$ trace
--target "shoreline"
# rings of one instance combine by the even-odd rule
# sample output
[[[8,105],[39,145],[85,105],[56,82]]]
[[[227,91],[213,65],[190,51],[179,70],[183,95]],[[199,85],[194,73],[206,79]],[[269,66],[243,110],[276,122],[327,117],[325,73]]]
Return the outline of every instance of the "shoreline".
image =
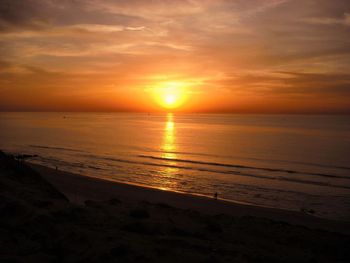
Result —
[[[128,202],[138,202],[143,201],[158,204],[164,204],[182,209],[196,211],[204,214],[215,215],[224,214],[237,217],[256,217],[279,221],[294,225],[301,226],[313,229],[318,229],[345,234],[350,234],[350,222],[340,221],[321,218],[305,214],[301,212],[264,207],[257,206],[230,201],[226,201],[221,199],[216,200],[212,198],[203,196],[164,190],[131,184],[123,183],[105,179],[81,175],[63,171],[37,164],[26,162],[26,164],[36,171],[46,180],[67,197],[72,203],[83,204],[86,200],[105,201],[115,198]]]
[[[177,262],[181,261],[194,262],[350,262],[350,236],[346,228],[337,222],[323,220],[291,212],[230,203],[224,201],[118,183],[57,170],[43,166],[29,164],[0,151],[0,213],[0,262],[107,262]]]

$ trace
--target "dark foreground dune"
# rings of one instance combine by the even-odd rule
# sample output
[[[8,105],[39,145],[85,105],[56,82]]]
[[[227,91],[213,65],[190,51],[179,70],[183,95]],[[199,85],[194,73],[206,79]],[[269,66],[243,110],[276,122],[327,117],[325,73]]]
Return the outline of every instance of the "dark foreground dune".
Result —
[[[38,167],[34,169],[0,152],[0,262],[227,262],[350,262],[350,236],[345,234],[347,229],[336,228],[337,223],[314,220],[315,226],[312,222],[313,218],[290,213],[274,212],[268,209],[250,209],[245,206],[234,206],[221,202],[170,193],[163,193],[158,191],[116,184],[112,187],[110,183],[87,178],[86,185],[82,183],[83,178],[56,180],[57,176],[75,176]],[[317,229],[324,226],[334,232]],[[114,197],[110,200],[103,202],[104,197]],[[306,225],[300,226],[291,223],[302,224],[305,218]],[[61,192],[57,191],[54,184]],[[45,180],[37,171],[44,176]]]

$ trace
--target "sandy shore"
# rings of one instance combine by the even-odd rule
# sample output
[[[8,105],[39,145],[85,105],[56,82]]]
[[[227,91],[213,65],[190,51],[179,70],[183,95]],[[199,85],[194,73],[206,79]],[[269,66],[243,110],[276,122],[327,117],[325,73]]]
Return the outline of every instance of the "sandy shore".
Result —
[[[145,201],[156,204],[163,203],[177,208],[193,210],[206,214],[213,215],[224,214],[239,217],[243,217],[248,216],[264,218],[315,229],[321,229],[334,232],[350,234],[350,222],[337,221],[319,218],[299,212],[260,207],[236,203],[199,196],[161,190],[134,185],[115,182],[97,178],[89,177],[58,170],[35,164],[27,164],[40,174],[44,178],[52,184],[72,202],[78,204],[84,204],[85,200],[106,201],[115,198],[128,202],[136,202]]]
[[[0,151],[0,262],[48,263],[83,262],[90,263],[111,262],[209,262],[350,262],[350,235],[345,234],[349,228],[341,223],[316,218],[298,213],[231,203],[220,200],[176,193],[107,181],[55,170],[37,165],[28,165]]]

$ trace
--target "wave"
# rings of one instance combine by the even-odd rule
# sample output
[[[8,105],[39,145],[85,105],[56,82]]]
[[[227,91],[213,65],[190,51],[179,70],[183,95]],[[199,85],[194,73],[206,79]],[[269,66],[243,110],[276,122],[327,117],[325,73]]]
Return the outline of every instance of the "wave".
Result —
[[[107,169],[90,164],[86,164],[79,162],[69,162],[55,158],[39,156],[39,155],[34,159],[31,160],[39,160],[45,163],[48,162],[46,163],[52,164],[56,166],[59,165],[67,167],[78,168],[86,168],[96,170],[109,170]]]
[[[331,187],[347,189],[350,189],[350,186],[343,185],[339,185],[323,182],[315,181],[304,179],[292,178],[288,178],[281,176],[276,176],[276,177],[264,175],[256,174],[246,173],[239,171],[228,170],[224,171],[222,170],[210,169],[202,167],[194,167],[177,165],[160,163],[147,162],[143,162],[118,158],[108,157],[103,156],[85,155],[87,157],[93,158],[97,158],[103,160],[115,162],[119,162],[131,164],[144,165],[151,166],[172,168],[179,169],[192,170],[204,172],[208,172],[224,174],[228,174],[242,176],[257,178],[262,179],[275,180],[306,184]],[[246,166],[236,165],[227,165],[227,167],[233,167],[238,168],[242,167],[246,168]],[[176,161],[176,159],[162,158],[170,161]],[[162,157],[155,157],[151,159],[158,159]],[[206,162],[196,162],[201,164]],[[220,165],[221,164],[213,163],[216,165]],[[346,177],[346,179],[350,179],[350,178]],[[187,162],[188,160],[184,160]],[[190,161],[195,162],[197,161]]]
[[[78,168],[90,168],[96,170],[112,171],[111,169],[107,169],[95,166],[89,165],[85,165],[81,163],[74,163],[52,158],[44,157],[36,158],[42,160],[42,164],[59,164],[63,166]],[[94,157],[100,159],[102,159],[119,162],[130,163],[157,166],[164,167],[188,169],[202,171],[211,172],[215,172],[215,170],[203,169],[199,169],[170,165],[157,164],[149,163],[144,163],[136,162],[128,160],[114,158],[104,157],[97,157],[92,155],[88,157]],[[281,192],[285,193],[285,192],[297,194],[303,194],[298,191],[288,190],[284,189],[284,190],[272,188],[268,188],[259,186],[253,186],[239,183],[235,183],[234,186],[240,186],[245,188],[250,187],[262,191],[269,191]],[[236,172],[237,175],[255,177],[257,178],[281,180],[282,179],[265,176],[261,176]],[[336,186],[322,183],[318,185],[327,186],[331,186],[349,189],[349,187]],[[311,184],[315,184],[315,182],[309,181],[302,181],[304,183]],[[317,197],[320,195],[310,194],[306,195],[311,196]],[[228,170],[228,172],[216,171],[219,173],[230,173]],[[108,166],[115,166],[120,167],[122,166],[108,164]],[[337,195],[332,197],[338,197]]]
[[[292,174],[299,174],[316,176],[330,178],[345,179],[349,179],[350,181],[350,177],[338,175],[330,174],[316,173],[299,171],[286,169],[271,168],[261,167],[250,166],[235,164],[220,163],[214,162],[209,162],[190,160],[186,159],[170,158],[153,156],[145,155],[138,155],[138,157],[158,160],[169,161],[173,161],[187,163],[206,165],[213,166],[218,166],[236,168],[244,169],[259,170],[273,172],[282,172]]]
[[[266,159],[258,158],[246,157],[242,158],[238,157],[236,158],[245,159],[261,161],[267,161],[279,163],[295,164],[299,164],[303,165],[319,167],[324,168],[340,169],[345,170],[350,170],[350,167],[346,166],[339,165],[323,164],[314,163],[310,162],[294,161],[281,160],[273,159]]]
[[[330,178],[337,178],[350,179],[350,177],[334,175],[332,174],[312,173],[308,172],[302,172],[291,170],[260,167],[254,167],[239,165],[234,165],[226,164],[211,162],[206,162],[194,161],[186,159],[174,159],[159,157],[148,155],[138,155],[139,157],[157,159],[166,159],[174,161],[183,162],[195,163],[209,165],[216,165],[228,167],[233,166],[231,167],[240,168],[255,169],[274,172],[274,171],[279,172],[293,173],[327,177]],[[248,157],[237,157],[239,156],[233,158],[250,160],[276,162],[280,163],[299,164],[303,165],[312,166],[335,169],[350,170],[350,167],[346,166],[338,165],[322,164],[318,164],[310,162],[290,161],[284,160],[268,159]],[[64,151],[84,153],[88,152],[71,148],[50,146],[36,145],[29,145],[29,147],[36,148],[57,150]],[[193,153],[182,151],[170,151],[166,152],[176,154],[201,156],[214,157],[228,157],[232,158],[232,156],[222,156],[205,153]],[[147,152],[155,152],[164,153],[163,151],[148,150]]]
[[[248,173],[240,171],[234,170],[221,170],[203,167],[186,166],[171,164],[142,161],[127,159],[117,158],[105,156],[99,156],[88,154],[82,154],[82,156],[89,158],[102,160],[110,162],[115,162],[150,166],[171,168],[197,171],[241,176],[261,179],[282,181],[305,184],[339,188],[346,189],[350,189],[350,186],[344,185],[333,184],[328,182],[322,182],[311,180],[296,178],[289,178],[282,176],[271,176],[259,174]],[[218,166],[256,170],[260,170],[278,172],[289,171],[283,169],[263,168],[248,166],[229,164],[224,164],[208,162],[195,161],[191,160],[175,159],[166,158],[162,157],[140,155],[139,157],[160,160],[182,162],[188,163],[203,164],[211,166]],[[51,158],[47,158],[39,156],[40,159],[44,161],[46,160],[50,163],[54,163],[70,167],[76,167],[88,169],[99,170],[109,170],[113,169],[112,167],[109,169],[102,168],[91,164],[86,165],[82,163],[67,162],[63,160],[59,160]],[[331,175],[332,178],[350,179],[349,177],[346,177]],[[331,176],[323,174],[319,176],[329,177]],[[301,172],[291,171],[296,174],[298,173],[302,174]]]
[[[349,166],[338,165],[326,164],[322,164],[310,162],[294,161],[285,160],[273,159],[258,158],[250,157],[235,156],[229,155],[218,155],[206,153],[187,152],[185,151],[167,151],[166,153],[175,154],[197,156],[218,157],[231,158],[246,160],[253,160],[257,161],[282,163],[291,164],[298,164],[302,165],[319,167],[324,168],[339,169],[346,170],[350,170]],[[164,153],[164,151],[160,150],[148,150],[142,149],[145,151],[149,152]]]
[[[29,145],[29,147],[35,148],[48,149],[59,150],[63,151],[78,152],[83,153],[84,151],[76,149],[70,148],[58,147],[50,146],[34,145]]]

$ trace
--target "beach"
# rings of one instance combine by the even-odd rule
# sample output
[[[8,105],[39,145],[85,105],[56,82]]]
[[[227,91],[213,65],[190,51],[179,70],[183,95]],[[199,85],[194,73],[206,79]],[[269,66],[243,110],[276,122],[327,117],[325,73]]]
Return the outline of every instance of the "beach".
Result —
[[[315,217],[305,211],[303,212],[290,211],[272,208],[261,207],[222,200],[216,200],[208,197],[168,191],[142,186],[120,183],[114,181],[85,176],[58,170],[40,165],[28,163],[28,165],[40,174],[44,178],[57,188],[61,192],[68,197],[71,202],[78,204],[83,204],[87,200],[104,201],[115,198],[130,202],[136,202],[145,201],[153,203],[162,203],[182,209],[188,209],[211,215],[225,214],[235,216],[250,216],[266,218],[278,221],[283,221],[292,224],[350,234],[350,222],[330,220]]]
[[[346,262],[350,258],[348,226],[344,223],[317,218],[300,213],[236,204],[210,198],[187,195],[96,179],[17,161],[12,156],[0,154],[1,181],[0,262],[177,262],[181,260],[192,262]]]

